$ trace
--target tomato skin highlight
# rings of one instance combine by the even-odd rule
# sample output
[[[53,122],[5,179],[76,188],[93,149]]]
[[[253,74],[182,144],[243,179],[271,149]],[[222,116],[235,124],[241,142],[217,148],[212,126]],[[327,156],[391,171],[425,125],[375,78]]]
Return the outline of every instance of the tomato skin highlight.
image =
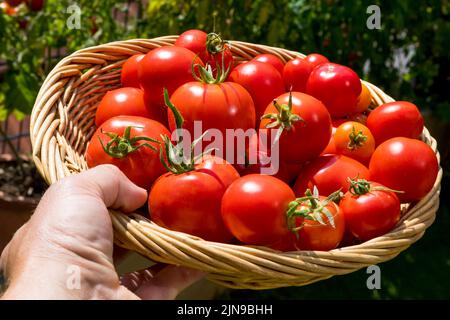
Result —
[[[351,234],[360,240],[367,241],[376,237],[381,236],[392,230],[399,220],[401,211],[400,202],[397,196],[394,192],[381,190],[374,190],[362,195],[354,195],[347,191],[339,205],[345,217],[346,228],[351,232]],[[371,183],[374,187],[383,185],[376,183]]]
[[[206,63],[208,61],[209,55],[206,48],[207,33],[201,30],[192,29],[184,32],[178,37],[174,45],[188,49],[196,54],[198,54],[201,60]]]
[[[320,54],[316,53],[311,53],[306,56],[305,59],[311,65],[313,69],[319,65],[323,64],[324,63],[328,63],[329,61],[326,57]]]
[[[434,152],[428,145],[419,140],[401,137],[397,137],[385,141],[376,148],[369,165],[370,173],[372,180],[380,183],[389,188],[405,192],[396,194],[402,203],[417,201],[423,198],[432,188],[436,179],[439,169],[438,161]]]
[[[203,66],[203,62],[191,51],[183,47],[171,46],[165,46],[149,51],[139,63],[138,68],[139,81],[141,86],[144,91],[144,97],[149,108],[153,109],[152,113],[161,114],[161,118],[167,118],[167,109],[164,102],[163,88],[166,88],[170,96],[179,86],[194,80],[192,73],[192,63],[199,64]]]
[[[313,97],[303,93],[297,92],[292,92],[292,113],[300,116],[304,120],[295,122],[290,130],[283,130],[279,143],[280,161],[295,164],[302,164],[315,158],[324,150],[330,140],[332,127],[330,116],[325,106],[318,100]],[[280,105],[289,103],[289,93],[285,93],[275,99]],[[271,102],[263,113],[266,114],[277,113],[277,109]],[[260,124],[260,129],[264,128],[272,121],[269,119],[263,119]],[[276,128],[268,132],[269,134],[275,134]],[[267,142],[270,143],[271,139],[267,138]]]
[[[269,103],[271,103],[273,99],[284,93],[284,86],[282,78],[279,73],[272,65],[258,61],[250,61],[239,65],[233,69],[229,76],[229,80],[237,83],[243,86],[250,94],[254,103],[256,115],[256,124],[259,124],[260,118],[264,113],[264,111]]]
[[[127,59],[123,65],[122,64],[121,77],[121,81],[122,87],[128,87],[141,88],[140,86],[138,72],[138,66],[139,62],[146,56],[143,54],[136,54]]]
[[[364,165],[368,165],[370,159],[375,149],[375,142],[373,136],[368,128],[362,124],[357,122],[351,121],[347,121],[339,126],[336,130],[334,136],[335,148],[336,153],[344,155],[356,160],[364,164]],[[351,137],[353,133],[359,134],[360,133],[367,138],[366,140],[361,142],[357,145],[352,146],[352,139]]]
[[[205,156],[201,162],[195,166],[195,170],[179,174],[167,173],[159,178],[154,184],[150,192],[148,204],[151,218],[157,224],[175,231],[183,232],[200,237],[209,241],[230,242],[233,237],[224,224],[221,214],[221,201],[227,187],[240,176],[232,165],[219,158],[212,156]]]
[[[148,143],[158,150],[158,152],[144,146],[129,154],[123,158],[118,159],[110,156],[104,151],[99,139],[100,138],[105,146],[111,139],[100,131],[116,133],[122,136],[127,126],[132,126],[131,133],[131,138],[137,136],[146,136],[162,142],[161,134],[170,136],[169,132],[163,125],[156,121],[147,118],[131,116],[118,116],[106,120],[96,131],[93,135],[87,148],[86,155],[86,160],[89,168],[102,164],[111,164],[116,166],[135,184],[148,190],[153,182],[161,175],[167,171],[161,163],[159,158],[159,150],[160,146],[158,143],[147,141],[141,141],[137,144]]]
[[[306,87],[306,92],[320,100],[326,106],[332,117],[342,117],[353,114],[357,112],[357,101],[362,89],[360,80],[357,74],[352,69],[338,64],[330,63],[324,63],[314,68],[308,79]]]
[[[342,192],[348,191],[349,184],[347,179],[359,178],[368,180],[370,177],[369,171],[364,165],[357,161],[348,157],[340,155],[328,155],[320,155],[319,157],[307,164],[301,169],[293,188],[294,191],[297,196],[302,196],[307,189],[313,190],[315,185],[318,189],[320,195],[327,196],[336,191],[342,188]]]
[[[255,112],[253,102],[251,96],[241,85],[231,82],[226,82],[219,84],[206,84],[198,82],[190,82],[178,88],[173,94],[170,99],[180,112],[184,119],[183,128],[190,132],[191,136],[195,139],[197,134],[194,130],[194,121],[202,121],[202,131],[205,132],[209,129],[218,129],[225,138],[227,129],[241,129],[245,131],[255,127]],[[234,146],[228,145],[226,141],[223,141],[223,149],[216,150],[213,154],[222,156],[231,162],[237,163],[237,156],[244,156],[237,154],[237,140],[235,137],[234,142]],[[171,131],[176,130],[176,125],[173,113],[169,110],[168,117],[169,127]],[[229,159],[232,150],[233,146],[234,160]]]
[[[369,115],[367,121],[367,125],[374,136],[376,144],[378,145],[391,138],[398,137],[402,137],[418,139],[423,130],[424,124],[424,120],[417,106],[409,102],[403,101],[392,102],[386,103],[374,109]]]
[[[285,91],[291,91],[306,92],[306,84],[310,74],[313,70],[313,66],[306,60],[298,57],[289,61],[288,61],[284,67],[283,72],[283,78],[285,86]]]
[[[225,223],[228,228],[237,239],[246,244],[259,245],[269,245],[288,235],[290,232],[287,227],[286,211],[290,202],[295,200],[295,195],[287,184],[278,179],[271,176],[255,174],[251,174],[240,178],[231,184],[225,193],[222,199],[222,216]]]
[[[251,59],[254,61],[258,61],[272,65],[273,67],[279,71],[280,75],[283,75],[284,64],[281,59],[276,56],[272,54],[260,54]]]
[[[122,115],[133,116],[138,116],[157,120],[158,115],[152,115],[149,111],[144,100],[144,92],[140,89],[129,87],[121,88],[109,91],[104,95],[97,108],[95,119],[96,126],[98,127],[107,120],[113,117]]]

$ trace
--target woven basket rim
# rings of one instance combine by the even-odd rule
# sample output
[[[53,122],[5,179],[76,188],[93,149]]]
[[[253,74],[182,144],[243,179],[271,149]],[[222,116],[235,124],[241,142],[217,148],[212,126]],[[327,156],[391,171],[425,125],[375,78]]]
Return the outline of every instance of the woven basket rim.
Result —
[[[155,261],[174,264],[181,264],[208,272],[211,280],[222,285],[234,288],[262,289],[293,285],[304,285],[328,278],[332,276],[352,272],[364,267],[391,259],[422,237],[427,227],[433,223],[439,203],[440,182],[442,177],[442,167],[439,172],[432,190],[422,199],[413,205],[404,206],[404,213],[400,222],[393,230],[385,235],[357,245],[339,248],[329,251],[309,251],[281,252],[264,247],[259,247],[209,242],[190,235],[165,229],[139,215],[128,215],[112,210],[111,215],[117,244],[137,252]],[[84,159],[65,140],[65,134],[73,140],[80,133],[70,121],[79,116],[76,111],[78,107],[71,104],[83,86],[83,77],[87,74],[86,79],[93,79],[100,69],[115,65],[119,68],[127,57],[140,52],[144,53],[161,45],[172,45],[178,36],[174,35],[148,39],[136,39],[116,41],[79,50],[62,59],[49,74],[42,85],[33,108],[30,124],[30,136],[33,148],[33,158],[42,176],[50,184],[78,170],[85,170],[87,166],[79,165]],[[286,49],[237,41],[230,41],[232,52],[239,61],[247,59],[259,53],[274,53],[285,61],[294,57],[305,58],[303,54]],[[373,84],[362,80],[367,85],[375,105],[395,100]],[[435,140],[425,127],[421,138],[430,145],[440,159]]]

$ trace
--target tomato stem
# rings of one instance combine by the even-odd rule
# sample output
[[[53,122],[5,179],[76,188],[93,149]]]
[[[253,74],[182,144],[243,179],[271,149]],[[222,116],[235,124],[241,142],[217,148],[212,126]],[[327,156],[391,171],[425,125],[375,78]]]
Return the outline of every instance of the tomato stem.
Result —
[[[347,146],[350,150],[354,150],[359,148],[359,147],[363,146],[364,142],[366,142],[366,141],[368,137],[362,133],[364,132],[360,130],[361,131],[356,132],[355,125],[354,127],[353,125],[352,130],[349,135],[349,139],[348,146]]]
[[[358,196],[366,194],[373,191],[385,191],[397,193],[404,193],[404,191],[401,191],[392,189],[382,186],[375,186],[370,182],[364,179],[357,179],[359,178],[354,179],[348,178],[348,181],[350,185],[349,190],[349,192],[353,195]]]
[[[284,130],[290,130],[296,121],[306,122],[301,116],[292,113],[292,93],[290,90],[289,95],[288,105],[280,105],[276,99],[273,100],[273,104],[277,111],[277,113],[269,113],[262,116],[261,120],[265,119],[269,119],[271,121],[264,127],[268,129],[278,128],[277,136],[275,140],[276,141],[278,140]]]
[[[114,158],[120,159],[125,157],[129,154],[143,147],[148,147],[154,151],[158,151],[155,147],[146,142],[138,144],[138,142],[143,141],[147,141],[154,142],[160,144],[160,141],[144,136],[136,136],[132,138],[130,137],[132,128],[142,128],[134,126],[129,126],[125,128],[123,137],[116,133],[103,131],[103,129],[100,130],[102,134],[106,135],[111,139],[105,145],[100,137],[98,137],[100,143],[105,153]]]

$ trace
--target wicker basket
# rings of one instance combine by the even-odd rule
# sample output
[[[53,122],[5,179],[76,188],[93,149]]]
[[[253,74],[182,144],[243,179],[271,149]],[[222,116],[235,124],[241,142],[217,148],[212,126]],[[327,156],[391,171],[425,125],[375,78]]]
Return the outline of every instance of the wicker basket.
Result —
[[[403,211],[402,217],[396,228],[387,234],[358,245],[323,252],[315,251],[303,251],[282,253],[263,247],[253,247],[209,242],[190,235],[165,229],[136,214],[128,216],[116,211],[111,211],[116,244],[137,252],[155,261],[189,267],[206,271],[210,280],[231,288],[265,289],[287,286],[302,286],[337,275],[346,274],[367,266],[390,260],[421,238],[427,228],[433,223],[438,206],[442,168],[439,173],[433,188],[420,202],[402,207]],[[115,42],[78,51],[60,61],[47,77],[38,94],[31,117],[31,138],[33,149],[33,158],[40,172],[49,184],[53,183],[64,177],[87,169],[84,153],[88,142],[95,129],[94,120],[97,103],[107,91],[120,86],[120,69],[125,60],[132,55],[145,52],[158,47],[173,44],[178,36],[168,36],[148,40],[144,39]],[[283,49],[235,41],[231,41],[231,48],[237,61],[245,61],[260,53],[273,53],[285,61],[303,54]],[[366,82],[372,96],[372,104],[377,105],[394,100],[373,85]],[[421,138],[434,149],[439,159],[435,141],[425,128]]]

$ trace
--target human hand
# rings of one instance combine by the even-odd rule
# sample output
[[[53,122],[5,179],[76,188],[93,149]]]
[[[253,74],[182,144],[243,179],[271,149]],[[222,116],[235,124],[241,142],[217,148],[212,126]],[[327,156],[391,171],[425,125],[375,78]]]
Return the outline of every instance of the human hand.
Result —
[[[46,192],[31,219],[18,230],[3,252],[0,259],[0,270],[7,282],[8,288],[2,298],[9,299],[173,299],[185,288],[203,276],[201,272],[181,267],[157,265],[146,270],[127,275],[120,281],[113,264],[113,233],[112,224],[107,208],[111,208],[128,212],[135,210],[143,205],[148,197],[146,191],[136,186],[117,168],[111,165],[103,165],[64,179],[52,185]],[[70,276],[79,271],[80,284],[74,286],[70,285]]]

